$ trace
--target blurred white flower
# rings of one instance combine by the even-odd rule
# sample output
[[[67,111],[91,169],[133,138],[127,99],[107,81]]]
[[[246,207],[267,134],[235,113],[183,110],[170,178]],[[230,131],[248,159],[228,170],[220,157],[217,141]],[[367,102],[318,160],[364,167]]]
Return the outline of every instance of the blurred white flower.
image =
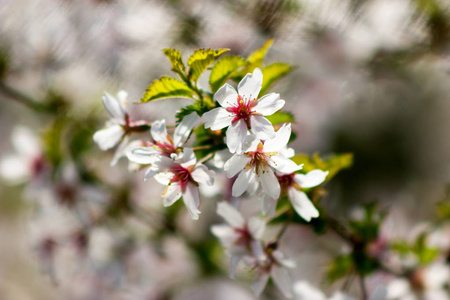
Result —
[[[13,146],[17,153],[4,156],[0,162],[0,174],[3,179],[12,184],[17,184],[32,180],[36,181],[42,178],[48,168],[38,137],[26,127],[18,126],[12,131],[11,140]]]
[[[331,297],[327,297],[323,292],[306,281],[301,280],[296,282],[293,287],[294,295],[294,300],[356,300],[356,298],[349,296],[344,293],[339,291],[334,293]],[[367,300],[384,300],[386,296],[386,288],[381,286],[380,286],[375,289]]]
[[[226,84],[219,89],[213,97],[221,106],[203,114],[202,120],[205,124],[205,128],[211,128],[211,130],[217,130],[228,127],[226,134],[226,142],[230,152],[234,153],[236,152],[240,153],[242,149],[241,147],[247,135],[249,130],[259,139],[265,140],[274,137],[275,133],[272,125],[264,116],[271,115],[283,107],[286,101],[280,99],[280,95],[276,93],[271,93],[258,99],[258,96],[262,86],[263,79],[263,75],[260,69],[256,68],[252,74],[248,73],[241,81],[238,86],[238,92],[230,85]]]
[[[246,222],[240,212],[226,202],[220,202],[217,207],[217,214],[223,218],[228,224],[213,225],[211,228],[212,233],[220,240],[222,245],[226,248],[230,256],[230,277],[234,278],[236,273],[236,269],[239,262],[245,255],[254,256],[261,255],[263,252],[261,241],[265,228],[265,222],[261,219],[257,217],[252,217]]]
[[[450,300],[450,295],[448,289],[448,285],[450,282],[450,266],[443,262],[435,262],[427,266],[418,269],[413,272],[406,278],[398,278],[391,281],[387,287],[387,300]]]

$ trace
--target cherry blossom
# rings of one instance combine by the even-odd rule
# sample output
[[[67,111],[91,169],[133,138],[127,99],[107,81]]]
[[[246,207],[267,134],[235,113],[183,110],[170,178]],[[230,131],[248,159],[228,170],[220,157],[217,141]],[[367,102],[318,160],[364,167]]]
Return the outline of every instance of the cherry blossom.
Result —
[[[140,164],[151,164],[157,156],[171,157],[171,154],[180,152],[183,145],[187,140],[192,130],[200,119],[197,114],[194,112],[183,118],[180,124],[176,127],[172,138],[167,131],[165,120],[159,120],[154,122],[151,128],[151,135],[154,141],[153,143],[146,143],[146,146],[135,147],[127,151],[127,156],[130,161]]]
[[[297,282],[293,284],[294,300],[356,300],[356,298],[350,296],[340,291],[335,292],[331,297],[327,297],[322,291],[312,285],[306,281],[302,280]],[[382,286],[379,286],[372,292],[370,296],[367,300],[384,300],[386,296],[386,288]]]
[[[14,129],[11,136],[11,141],[13,146],[17,153],[4,156],[0,162],[0,175],[8,182],[12,184],[16,184],[35,179],[41,179],[48,169],[47,163],[44,157],[44,154],[39,141],[35,134],[25,127],[20,126]]]
[[[283,155],[282,152],[286,147],[291,133],[291,124],[285,124],[276,132],[274,137],[263,142],[252,135],[247,137],[245,142],[242,147],[243,153],[236,153],[225,163],[224,168],[229,179],[239,173],[237,178],[232,187],[232,196],[238,197],[251,187],[251,183],[256,180],[260,182],[265,193],[273,199],[278,199],[281,191],[280,184],[273,170],[275,170],[281,173],[289,174],[301,169],[302,167]]]
[[[292,289],[292,282],[287,270],[288,269],[295,268],[296,264],[295,261],[286,258],[283,253],[276,249],[276,244],[269,244],[260,255],[252,257],[245,257],[246,264],[252,267],[256,270],[256,276],[253,285],[253,291],[258,296],[262,293],[270,277],[271,277],[277,287],[278,287],[285,297],[290,298],[293,296]]]
[[[166,190],[162,193],[164,207],[170,206],[180,198],[182,197],[192,219],[197,220],[200,214],[199,207],[200,203],[198,183],[206,184],[210,186],[213,185],[215,173],[213,170],[209,170],[205,165],[197,162],[194,151],[190,148],[184,148],[183,152],[179,153],[178,155],[173,153],[171,158],[164,156],[156,156],[152,163],[152,165],[147,171],[145,175],[145,179],[153,177],[160,183],[167,186]]]
[[[295,211],[304,219],[308,221],[319,216],[319,212],[318,211],[308,197],[306,193],[302,191],[302,189],[315,187],[325,181],[326,176],[328,175],[328,171],[324,171],[317,169],[311,171],[306,174],[295,174],[297,173],[286,174],[276,173],[276,176],[280,184],[282,191],[286,193]],[[264,194],[262,207],[263,213],[272,217],[274,216],[277,202],[277,200]]]
[[[231,153],[241,152],[241,146],[247,135],[249,130],[259,139],[265,140],[272,138],[275,134],[272,124],[264,117],[273,114],[284,106],[285,101],[280,99],[280,95],[276,93],[271,93],[257,99],[262,86],[263,79],[263,75],[260,69],[256,68],[251,75],[249,72],[241,81],[238,86],[238,93],[233,87],[228,84],[223,85],[215,94],[214,99],[222,106],[214,109],[202,115],[202,120],[205,124],[205,128],[211,128],[211,130],[218,130],[227,127],[226,138],[227,145]]]
[[[261,239],[265,229],[265,223],[262,219],[255,217],[251,218],[246,222],[240,212],[226,202],[220,202],[217,207],[217,214],[223,218],[228,224],[213,225],[211,230],[214,235],[219,238],[222,244],[227,250],[230,256],[230,277],[234,278],[236,273],[236,269],[239,262],[244,256],[254,256],[262,253]]]
[[[115,165],[120,158],[124,155],[128,144],[128,134],[133,131],[141,131],[141,128],[146,126],[145,121],[138,121],[136,122],[132,121],[125,107],[128,95],[126,91],[121,90],[118,94],[116,98],[105,92],[102,100],[106,109],[112,118],[106,123],[106,128],[100,130],[94,133],[93,138],[102,151],[108,150],[118,145],[114,158],[111,162],[111,166]]]

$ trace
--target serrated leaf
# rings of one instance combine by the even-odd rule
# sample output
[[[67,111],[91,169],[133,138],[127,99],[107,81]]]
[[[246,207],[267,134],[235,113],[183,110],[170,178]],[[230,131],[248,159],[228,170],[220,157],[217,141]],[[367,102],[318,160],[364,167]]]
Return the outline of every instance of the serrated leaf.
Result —
[[[195,50],[193,54],[189,57],[188,62],[189,70],[188,74],[188,78],[192,81],[196,82],[209,65],[215,61],[219,56],[225,52],[229,51],[229,49],[220,49],[216,50],[207,48],[209,49],[201,49]]]
[[[185,97],[189,98],[193,98],[193,92],[187,85],[180,81],[171,77],[167,76],[163,76],[158,79],[153,81],[148,87],[146,91],[140,101],[142,103],[160,99],[165,98]]]
[[[262,69],[263,77],[263,81],[261,91],[260,90],[260,95],[264,95],[266,91],[270,88],[273,83],[290,72],[293,68],[290,66],[286,64],[282,63],[275,63],[265,67]]]
[[[163,50],[163,51],[170,61],[172,65],[172,71],[177,72],[175,73],[180,73],[184,74],[185,70],[185,66],[182,60],[182,56],[180,51],[176,49],[168,48],[164,49]]]
[[[228,79],[233,73],[241,67],[247,64],[247,62],[244,58],[237,56],[225,56],[216,62],[211,71],[209,82],[212,92],[215,93]]]
[[[295,119],[292,113],[288,112],[280,111],[278,111],[273,114],[265,117],[274,125],[285,123],[290,123],[295,122]]]
[[[268,50],[271,46],[273,42],[273,39],[269,39],[261,48],[255,51],[250,54],[247,60],[251,63],[253,67],[259,67],[261,66],[266,54]]]

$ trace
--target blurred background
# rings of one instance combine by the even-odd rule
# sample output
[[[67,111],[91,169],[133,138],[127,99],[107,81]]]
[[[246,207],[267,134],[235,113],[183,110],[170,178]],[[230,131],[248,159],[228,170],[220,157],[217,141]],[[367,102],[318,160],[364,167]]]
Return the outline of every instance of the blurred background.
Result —
[[[273,37],[274,41],[266,57],[266,63],[285,62],[295,66],[295,70],[276,84],[273,90],[286,100],[285,110],[293,112],[296,119],[293,129],[298,135],[292,146],[299,153],[311,154],[354,153],[354,166],[341,172],[326,185],[327,193],[321,204],[328,213],[345,222],[364,204],[375,202],[389,212],[384,231],[391,237],[406,237],[416,224],[437,219],[436,204],[448,200],[447,190],[450,179],[450,3],[446,0],[172,0],[0,0],[0,158],[18,152],[10,138],[20,125],[26,127],[41,140],[43,151],[61,171],[58,175],[72,185],[101,182],[88,188],[76,188],[88,193],[92,207],[109,200],[108,223],[85,234],[65,212],[42,211],[36,200],[59,197],[68,191],[43,186],[8,180],[8,173],[0,183],[0,299],[254,299],[247,282],[226,279],[227,261],[220,246],[213,249],[217,266],[211,266],[195,257],[203,255],[195,243],[208,236],[208,224],[221,221],[214,216],[215,203],[221,196],[211,195],[202,204],[201,220],[194,225],[184,213],[181,219],[191,242],[183,243],[177,234],[162,238],[144,223],[160,222],[155,215],[163,210],[159,196],[162,187],[142,181],[142,174],[128,173],[126,161],[113,168],[108,166],[113,154],[101,152],[92,141],[92,134],[102,127],[108,117],[100,100],[104,91],[115,95],[121,88],[129,92],[129,107],[133,119],[155,120],[163,117],[174,123],[174,111],[189,102],[178,99],[135,105],[151,82],[162,75],[170,75],[170,64],[161,50],[168,47],[180,49],[185,58],[197,48],[229,48],[232,54],[246,56]],[[296,279],[308,279],[320,284],[330,261],[328,253],[339,251],[338,243],[300,228],[289,228],[286,240],[289,255],[297,259],[299,267],[291,274]],[[70,246],[54,255],[55,242],[47,237],[69,231]],[[149,212],[150,220],[120,215],[124,207]],[[23,153],[34,147],[33,142],[20,143]],[[264,297],[283,299],[274,290]],[[208,89],[207,78],[201,78],[200,85]]]

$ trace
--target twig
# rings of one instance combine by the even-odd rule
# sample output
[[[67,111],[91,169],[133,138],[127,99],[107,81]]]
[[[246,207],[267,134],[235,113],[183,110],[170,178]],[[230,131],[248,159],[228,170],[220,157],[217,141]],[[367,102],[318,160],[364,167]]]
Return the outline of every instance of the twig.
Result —
[[[2,81],[0,81],[0,92],[5,95],[9,99],[17,102],[29,107],[30,108],[36,111],[45,112],[50,112],[52,111],[52,107],[48,104],[42,103],[19,91],[7,85]]]
[[[365,285],[364,276],[361,272],[358,274],[360,286],[362,294],[362,296],[361,300],[368,300],[368,295],[367,290]]]

